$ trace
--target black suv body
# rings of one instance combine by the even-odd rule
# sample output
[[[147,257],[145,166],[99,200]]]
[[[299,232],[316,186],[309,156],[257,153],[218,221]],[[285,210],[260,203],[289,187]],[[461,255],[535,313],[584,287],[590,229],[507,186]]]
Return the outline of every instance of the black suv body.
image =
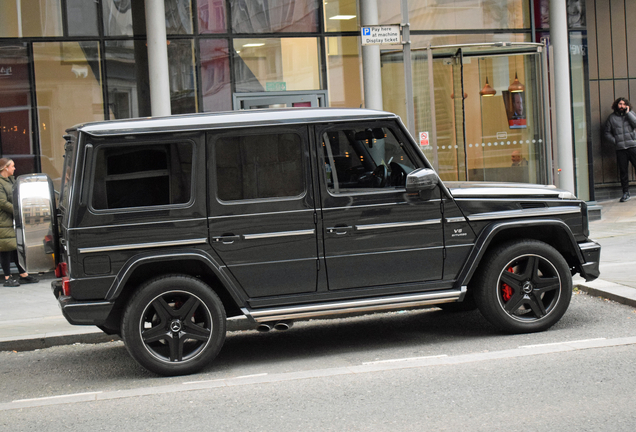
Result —
[[[571,275],[578,272],[588,280],[598,277],[600,246],[589,239],[586,204],[569,193],[550,186],[496,183],[442,183],[396,114],[361,109],[289,109],[179,116],[82,124],[68,130],[62,191],[56,206],[50,182],[43,174],[19,177],[15,192],[19,252],[29,267],[30,206],[34,184],[41,187],[40,197],[50,197],[52,216],[47,248],[54,251],[59,279],[52,284],[64,315],[71,324],[100,326],[106,332],[120,334],[132,356],[149,370],[166,375],[193,373],[206,365],[217,355],[225,338],[226,318],[241,315],[266,327],[286,326],[294,319],[432,305],[448,309],[478,308],[491,323],[508,332],[542,331],[558,321],[569,305],[572,287]]]

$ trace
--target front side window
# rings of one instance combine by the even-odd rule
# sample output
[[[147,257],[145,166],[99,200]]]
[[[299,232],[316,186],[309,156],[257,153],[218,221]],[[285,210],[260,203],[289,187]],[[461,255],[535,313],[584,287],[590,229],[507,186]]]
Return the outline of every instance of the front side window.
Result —
[[[335,193],[358,192],[371,189],[404,188],[407,174],[415,169],[415,164],[400,142],[390,129],[385,127],[340,127],[330,129],[322,134],[324,166],[329,191]]]
[[[189,203],[191,196],[193,148],[192,143],[167,143],[163,144],[145,144],[130,146],[103,146],[98,149],[95,163],[92,202],[93,208],[97,210],[170,205]]]
[[[217,188],[217,196],[222,201],[291,197],[299,196],[305,189],[303,177],[302,139],[297,133],[274,133],[273,134],[228,136],[219,138],[215,144],[215,156]]]

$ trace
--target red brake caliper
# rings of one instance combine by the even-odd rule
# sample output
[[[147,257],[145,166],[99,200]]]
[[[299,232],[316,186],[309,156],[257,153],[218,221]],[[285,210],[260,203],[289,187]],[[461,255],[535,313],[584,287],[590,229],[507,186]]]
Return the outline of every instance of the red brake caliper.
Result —
[[[502,295],[504,302],[508,302],[511,298],[513,294],[513,289],[508,284],[504,283],[502,283],[502,288],[501,286],[502,291]],[[509,272],[514,273],[513,268],[514,267],[510,267],[506,270]]]

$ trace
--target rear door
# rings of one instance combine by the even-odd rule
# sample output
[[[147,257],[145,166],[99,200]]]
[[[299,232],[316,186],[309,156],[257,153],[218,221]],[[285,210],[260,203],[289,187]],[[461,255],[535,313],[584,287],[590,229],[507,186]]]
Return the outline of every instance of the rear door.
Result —
[[[317,241],[315,208],[311,176],[307,126],[272,126],[247,128],[218,133],[208,132],[207,141],[209,161],[209,185],[210,201],[209,234],[212,246],[250,298],[315,292],[317,288]]]
[[[329,290],[409,284],[441,279],[443,274],[443,237],[440,192],[438,188],[424,194],[406,194],[405,180],[408,173],[422,165],[421,159],[408,144],[402,131],[392,122],[358,122],[319,126],[316,130],[316,139],[322,160],[319,164],[325,255]]]

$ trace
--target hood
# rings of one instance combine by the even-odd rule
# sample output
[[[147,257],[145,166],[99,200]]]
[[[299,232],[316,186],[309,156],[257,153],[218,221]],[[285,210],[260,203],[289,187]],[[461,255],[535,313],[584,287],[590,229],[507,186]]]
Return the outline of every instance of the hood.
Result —
[[[570,199],[576,199],[575,195],[568,191],[556,188],[554,185],[544,185],[520,183],[488,182],[444,182],[444,184],[455,198],[474,198],[479,197],[500,198],[511,197],[509,198],[536,197]]]

